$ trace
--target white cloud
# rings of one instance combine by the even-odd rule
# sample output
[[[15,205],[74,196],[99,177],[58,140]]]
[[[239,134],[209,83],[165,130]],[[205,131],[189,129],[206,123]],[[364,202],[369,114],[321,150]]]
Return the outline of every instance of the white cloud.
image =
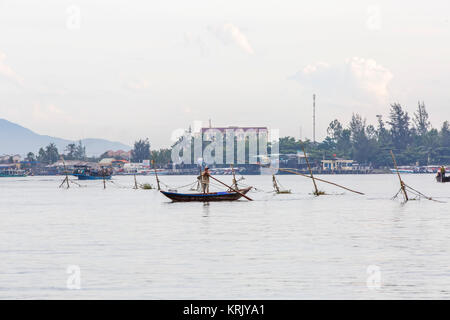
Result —
[[[208,48],[203,36],[197,35],[195,35],[190,32],[185,32],[184,35],[184,46],[187,47],[196,47],[200,49],[200,54],[204,55],[208,53]]]
[[[388,96],[388,86],[390,82],[393,78],[392,72],[388,69],[379,64],[374,60],[355,57],[347,61],[347,65],[349,65],[351,73],[356,80],[360,87],[368,92],[380,97],[384,98]]]
[[[23,79],[10,67],[5,63],[6,57],[6,55],[0,51],[0,75],[5,77],[14,81],[19,85],[23,85]]]
[[[34,119],[41,121],[52,120],[56,119],[61,120],[66,120],[69,118],[65,116],[63,111],[58,107],[53,104],[46,104],[34,103],[33,106],[33,115]]]
[[[312,65],[308,65],[294,75],[292,78],[299,82],[305,87],[322,92],[327,95],[340,97],[345,96],[352,99],[363,100],[370,100],[379,102],[383,102],[388,98],[389,92],[388,86],[393,78],[392,72],[387,68],[377,63],[375,60],[356,57],[345,60],[345,63],[338,65],[331,65],[321,62]]]
[[[244,33],[236,26],[230,23],[226,23],[220,26],[212,27],[208,28],[214,35],[226,45],[228,45],[231,43],[237,46],[246,53],[251,55],[255,53],[249,41]]]
[[[146,89],[150,87],[150,81],[149,81],[145,79],[136,79],[138,80],[133,80],[128,82],[126,85],[127,89],[138,90]]]

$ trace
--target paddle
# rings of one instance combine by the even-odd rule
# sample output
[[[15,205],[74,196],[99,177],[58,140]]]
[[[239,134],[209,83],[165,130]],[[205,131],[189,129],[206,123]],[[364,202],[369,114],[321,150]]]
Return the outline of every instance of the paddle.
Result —
[[[237,190],[231,187],[217,179],[210,175],[209,176],[209,177],[218,182],[227,187],[231,190],[234,191],[250,201],[254,201],[252,199],[248,197],[244,194]]]

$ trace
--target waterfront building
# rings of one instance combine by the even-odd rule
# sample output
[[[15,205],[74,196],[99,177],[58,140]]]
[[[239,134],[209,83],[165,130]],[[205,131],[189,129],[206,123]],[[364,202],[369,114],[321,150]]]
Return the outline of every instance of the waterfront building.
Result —
[[[335,159],[321,160],[322,166],[322,170],[327,171],[333,171],[331,172],[338,171],[350,171],[354,170],[354,161],[352,160],[348,160],[344,159],[334,158]]]

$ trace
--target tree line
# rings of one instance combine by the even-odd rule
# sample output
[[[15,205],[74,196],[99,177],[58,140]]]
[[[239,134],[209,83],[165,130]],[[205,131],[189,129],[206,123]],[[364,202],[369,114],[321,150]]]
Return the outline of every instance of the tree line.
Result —
[[[382,115],[377,115],[377,126],[371,125],[359,113],[354,113],[349,123],[345,127],[337,118],[328,125],[326,138],[321,142],[315,144],[309,140],[303,142],[312,159],[317,161],[336,157],[355,160],[360,164],[370,165],[376,168],[392,166],[392,159],[388,150],[394,150],[399,165],[421,165],[450,164],[450,125],[449,121],[444,121],[439,129],[433,128],[429,120],[429,116],[424,102],[419,102],[416,110],[412,116],[398,103],[391,104],[388,118],[385,122]],[[291,137],[285,137],[280,139],[280,153],[294,153],[301,149],[300,142]]]
[[[44,164],[51,164],[57,162],[63,156],[64,160],[76,160],[97,162],[105,158],[109,157],[107,151],[98,157],[88,157],[86,153],[86,148],[80,140],[77,144],[71,143],[66,146],[63,153],[60,153],[58,149],[54,143],[51,143],[45,147],[41,147],[36,154],[29,151],[24,161],[33,162],[38,162]],[[150,143],[148,139],[139,139],[134,144],[134,146],[131,152],[131,157],[127,159],[120,157],[116,157],[117,160],[125,160],[133,162],[141,162],[144,160],[154,160],[154,163],[159,166],[169,164],[171,160],[171,149],[150,150]]]
[[[72,143],[68,144],[65,149],[65,153],[61,154],[59,153],[58,149],[54,143],[51,143],[45,147],[41,147],[36,155],[32,152],[28,152],[25,161],[34,162],[38,162],[46,164],[51,164],[59,160],[63,155],[65,160],[87,160],[86,152],[86,148],[80,140],[78,144]]]
[[[145,160],[152,160],[156,166],[162,166],[167,165],[171,163],[171,148],[164,148],[157,150],[151,150],[151,145],[148,138],[144,139],[140,139],[134,142],[133,150],[131,150],[131,155],[130,159],[123,159],[125,160],[129,160],[132,162],[139,163]],[[106,153],[101,156],[101,158],[107,157]]]
[[[392,167],[392,161],[389,151],[394,150],[399,165],[432,165],[450,164],[450,122],[445,120],[439,128],[432,127],[426,107],[424,102],[419,102],[417,108],[411,117],[400,103],[391,104],[388,117],[385,121],[382,115],[377,115],[376,125],[368,124],[366,118],[357,113],[353,114],[347,125],[342,124],[338,119],[332,120],[327,129],[327,136],[323,141],[314,143],[310,140],[302,141],[303,145],[312,161],[318,162],[323,159],[328,159],[336,157],[355,160],[362,165],[367,165],[375,167]],[[155,165],[160,167],[170,165],[172,149],[176,143],[169,148],[164,148],[157,150],[150,150],[150,143],[148,139],[138,139],[134,144],[130,159],[123,159],[135,162],[141,162],[145,160],[153,160]],[[65,160],[75,160],[98,161],[109,156],[105,153],[99,157],[86,157],[86,147],[79,140],[78,144],[72,143],[66,146],[63,154]],[[48,164],[54,163],[61,158],[55,143],[51,143],[47,146],[39,149],[37,155],[29,151],[26,161],[37,161]],[[279,147],[280,154],[292,154],[301,151],[301,141],[288,136],[280,138]]]

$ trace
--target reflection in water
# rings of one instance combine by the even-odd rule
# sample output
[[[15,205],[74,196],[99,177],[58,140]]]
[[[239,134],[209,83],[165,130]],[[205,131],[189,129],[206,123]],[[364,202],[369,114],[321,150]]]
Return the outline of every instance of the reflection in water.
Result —
[[[208,202],[204,202],[203,205],[202,210],[203,208],[203,217],[207,217],[209,216],[210,208],[210,203]]]

